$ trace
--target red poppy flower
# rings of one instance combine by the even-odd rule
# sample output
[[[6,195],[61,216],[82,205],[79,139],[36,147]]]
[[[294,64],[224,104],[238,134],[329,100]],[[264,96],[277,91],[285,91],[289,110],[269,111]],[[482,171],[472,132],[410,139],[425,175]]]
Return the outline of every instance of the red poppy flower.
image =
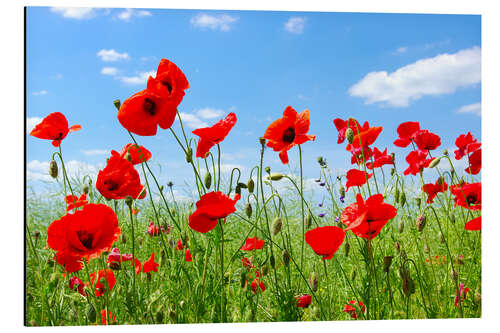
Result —
[[[251,285],[250,285],[253,292],[255,295],[257,292],[261,293],[265,291],[266,289],[266,287],[264,283],[260,281],[257,278],[252,281]]]
[[[307,294],[304,295],[296,297],[297,301],[297,307],[306,308],[310,305],[311,301],[311,295]]]
[[[140,273],[142,269],[142,263],[136,258],[135,257],[133,261],[131,261],[131,266],[135,268],[135,273],[136,275]]]
[[[248,267],[249,270],[253,268],[254,268],[254,267],[251,262],[247,257],[244,257],[242,260],[243,265],[244,267]]]
[[[144,147],[139,145],[139,149],[134,143],[130,143],[128,144],[122,148],[121,152],[119,153],[113,150],[111,152],[112,155],[118,155],[122,158],[125,158],[126,154],[129,153],[131,158],[131,162],[134,166],[135,165],[142,163],[144,158],[144,161],[148,161],[152,156],[151,152]],[[142,152],[142,157],[141,155]]]
[[[362,128],[359,134],[355,134],[353,140],[352,144],[348,144],[346,147],[346,150],[351,151],[351,146],[355,148],[366,147],[374,143],[383,129],[383,127],[365,127],[367,128]],[[368,124],[367,122],[364,124]]]
[[[457,289],[454,304],[456,306],[458,306],[459,302],[461,304],[466,297],[467,293],[469,292],[469,288],[467,286],[466,288],[463,282],[459,284],[459,289]]]
[[[69,279],[68,284],[68,288],[72,289],[70,290],[78,291],[82,296],[86,296],[84,292],[84,287],[85,285],[81,279],[75,276],[73,276]]]
[[[462,185],[456,185],[452,186],[451,191],[454,196],[454,207],[460,206],[472,210],[481,210],[481,205],[482,201],[481,196],[481,182],[479,182],[470,184],[466,183]]]
[[[132,254],[121,254],[120,250],[117,248],[113,248],[109,254],[107,258],[107,263],[117,263],[124,262],[132,260]]]
[[[482,220],[481,216],[478,217],[473,219],[469,221],[465,224],[465,230],[475,231],[476,230],[481,230],[482,226]]]
[[[108,320],[111,320],[110,324],[114,323],[116,319],[116,315],[111,319],[112,314],[111,313],[109,310],[107,314],[106,315],[106,310],[102,310],[101,313],[101,321],[102,325],[108,325]]]
[[[326,259],[330,260],[343,242],[345,237],[345,233],[344,230],[336,226],[323,226],[310,230],[305,233],[305,240],[307,244],[311,247],[316,254],[322,256],[324,261]]]
[[[152,253],[149,259],[145,262],[144,263],[142,268],[142,272],[147,273],[152,271],[157,273],[159,264],[154,261],[154,253]]]
[[[420,124],[417,122],[404,122],[398,126],[397,131],[399,138],[394,141],[394,145],[403,148],[407,147],[414,139],[415,138],[415,134],[420,130]]]
[[[397,214],[397,209],[391,205],[383,202],[384,198],[382,194],[377,194],[373,195],[364,201],[361,195],[357,194],[356,198],[357,202],[350,205],[344,209],[341,215],[341,219],[342,223],[348,226],[344,231],[350,230],[359,237],[372,239],[377,236],[390,219],[394,218]]]
[[[63,266],[66,272],[71,273],[76,272],[82,269],[83,268],[83,264],[82,259],[80,256],[76,256],[60,251],[55,255],[55,259],[57,263]]]
[[[347,179],[346,186],[346,191],[348,191],[350,187],[355,186],[362,186],[367,183],[367,179],[370,179],[373,175],[374,174],[369,174],[357,169],[352,169],[348,171],[346,175]]]
[[[111,291],[115,285],[116,281],[113,271],[110,269],[106,269],[106,274],[103,270],[99,270],[97,276],[97,281],[95,285],[95,296],[98,297],[102,296],[107,290]],[[90,274],[91,285],[93,286],[96,279],[96,271]]]
[[[79,208],[87,204],[88,202],[86,199],[86,194],[84,193],[78,198],[77,196],[69,195],[65,198],[65,200],[67,204],[67,211],[73,210],[75,208],[75,204],[76,202],[76,207]]]
[[[422,189],[427,195],[428,196],[427,201],[428,204],[433,203],[434,198],[436,197],[438,193],[443,193],[448,190],[448,184],[445,182],[440,183],[438,178],[438,180],[433,184],[431,183],[423,185]]]
[[[55,112],[50,114],[42,120],[42,122],[36,125],[30,133],[30,135],[41,139],[53,140],[52,143],[53,146],[58,147],[60,143],[67,135],[69,133],[77,131],[81,129],[81,125],[74,125],[68,128],[68,123],[66,118],[61,112]]]
[[[350,144],[351,160],[351,164],[355,164],[362,165],[364,160],[366,163],[372,156],[372,150],[368,146],[361,148],[362,147],[355,148],[351,145]]]
[[[467,134],[463,134],[458,137],[455,142],[456,145],[458,149],[454,151],[455,155],[455,159],[458,160],[462,159],[464,156],[469,154],[475,151],[481,147],[481,143],[479,143],[477,139],[474,138],[472,134],[469,131]]]
[[[185,94],[185,90],[189,88],[189,83],[183,72],[172,62],[167,59],[161,59],[159,66],[158,66],[155,78],[149,76],[147,88],[152,91],[163,97],[171,107],[175,110],[182,100]]]
[[[264,240],[259,240],[258,237],[254,237],[250,238],[247,238],[245,243],[241,248],[242,251],[251,251],[255,249],[262,249],[264,244]]]
[[[366,164],[367,168],[371,170],[372,169],[382,167],[383,165],[390,164],[394,164],[394,162],[391,155],[387,154],[387,148],[382,152],[379,151],[378,148],[374,147],[372,151],[373,159],[373,163],[369,162]]]
[[[151,236],[159,236],[161,233],[168,234],[170,233],[170,226],[166,229],[162,226],[160,226],[151,221],[150,221],[147,232]]]
[[[366,309],[363,303],[364,302],[352,300],[347,304],[346,304],[344,308],[344,312],[348,313],[352,318],[357,319],[357,311],[359,310],[363,312],[364,313]]]
[[[179,239],[176,245],[176,249],[178,250],[182,250],[183,249],[183,245],[181,240]]]
[[[210,192],[203,195],[196,204],[197,209],[189,217],[189,225],[191,229],[203,233],[208,232],[215,228],[219,219],[225,218],[232,213],[236,211],[235,204],[240,198],[239,194],[236,195],[234,200],[221,192]]]
[[[474,175],[478,174],[481,170],[482,164],[482,156],[481,149],[477,149],[473,153],[469,155],[469,165],[465,170],[465,172]]]
[[[302,144],[308,141],[315,141],[315,135],[308,135],[310,120],[309,110],[305,110],[298,114],[290,105],[283,111],[283,117],[271,123],[264,133],[264,138],[268,140],[267,145],[275,151],[280,151],[279,156],[283,164],[288,164],[288,156],[287,151],[291,149],[293,146]]]
[[[416,175],[429,165],[432,162],[433,158],[431,158],[427,159],[428,153],[428,151],[416,150],[418,151],[412,151],[407,155],[406,160],[410,166],[404,171],[404,175],[413,174],[411,175]]]
[[[186,249],[185,256],[185,261],[188,262],[192,262],[192,257],[189,249]]]
[[[420,150],[433,150],[440,146],[441,145],[441,141],[439,136],[426,130],[418,130],[414,135],[414,141],[417,146]]]
[[[338,131],[338,138],[337,143],[339,144],[344,142],[346,137],[345,138],[345,134],[348,128],[352,129],[353,133],[357,133],[362,130],[360,125],[358,121],[357,120],[353,118],[349,118],[345,121],[339,118],[337,118],[333,120],[335,126]],[[369,124],[365,122],[365,125]]]
[[[123,199],[127,196],[131,196],[134,198],[138,198],[144,187],[140,182],[140,178],[138,173],[130,162],[113,154],[109,159],[105,168],[99,171],[96,186],[97,190],[107,199]],[[145,198],[145,190],[139,199]]]
[[[209,151],[213,146],[222,142],[229,133],[236,123],[237,119],[235,113],[231,112],[226,117],[210,127],[200,128],[193,131],[192,133],[198,136],[199,138],[197,146],[196,157],[205,158],[208,156]]]
[[[109,207],[103,204],[86,204],[82,210],[78,210],[71,214],[67,214],[59,219],[52,222],[48,228],[47,233],[48,238],[47,241],[49,247],[61,253],[82,258],[96,258],[104,251],[109,251],[113,243],[119,238],[121,231],[118,225],[118,220],[113,210]]]

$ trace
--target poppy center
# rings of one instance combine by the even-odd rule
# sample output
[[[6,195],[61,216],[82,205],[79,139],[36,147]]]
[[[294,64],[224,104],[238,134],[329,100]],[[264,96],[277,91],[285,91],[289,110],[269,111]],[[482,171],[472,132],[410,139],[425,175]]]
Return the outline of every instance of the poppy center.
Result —
[[[77,235],[80,241],[85,248],[90,249],[92,248],[93,239],[93,235],[84,230],[80,230],[82,231],[77,231]]]
[[[282,140],[287,143],[291,143],[294,141],[295,137],[295,129],[291,127],[287,129],[283,132]]]
[[[469,193],[466,198],[467,204],[472,205],[470,204],[475,204],[477,201],[477,197],[475,193]]]
[[[168,90],[169,94],[171,94],[173,88],[171,83],[170,82],[165,80],[165,81],[160,82],[163,84],[161,85],[164,85]]]
[[[105,185],[108,191],[114,191],[118,189],[119,188],[119,184],[118,184],[114,181],[110,179],[108,179],[104,181],[104,185]]]
[[[142,105],[142,109],[146,112],[150,114],[152,116],[154,116],[156,112],[156,106],[155,102],[151,99],[149,98],[145,98],[143,103]]]

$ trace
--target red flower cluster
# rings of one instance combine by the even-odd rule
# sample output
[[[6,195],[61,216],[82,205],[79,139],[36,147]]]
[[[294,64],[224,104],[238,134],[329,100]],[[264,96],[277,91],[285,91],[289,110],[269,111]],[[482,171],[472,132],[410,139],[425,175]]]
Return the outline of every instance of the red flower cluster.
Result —
[[[306,308],[310,305],[312,299],[310,294],[306,294],[304,295],[303,295],[296,297],[297,301],[297,307]]]
[[[65,198],[66,203],[67,205],[67,209],[65,210],[69,211],[75,209],[75,205],[76,203],[76,208],[79,208],[87,204],[88,203],[87,198],[85,193],[84,193],[78,198],[77,196],[69,195]]]
[[[245,243],[241,248],[242,251],[251,251],[255,249],[260,250],[258,249],[262,249],[264,244],[264,240],[259,240],[258,237],[254,237],[250,238],[247,238]]]
[[[68,284],[68,288],[72,290],[77,291],[83,296],[86,296],[84,292],[84,289],[85,285],[81,279],[75,276],[73,276],[69,279]]]
[[[58,147],[63,139],[68,135],[66,134],[77,131],[81,129],[81,125],[74,125],[68,128],[68,122],[66,118],[61,112],[55,112],[50,114],[42,120],[42,122],[36,125],[30,133],[30,135],[38,138],[43,139],[52,140],[52,146]]]
[[[368,162],[366,165],[368,169],[372,169],[382,167],[383,165],[390,164],[394,164],[394,162],[392,156],[387,153],[387,148],[382,152],[379,151],[378,148],[374,147],[374,148],[371,152],[371,157],[373,157],[373,162]]]
[[[455,159],[458,160],[462,159],[464,156],[468,156],[469,166],[464,171],[468,173],[473,175],[477,174],[481,171],[482,163],[481,148],[481,144],[478,140],[474,138],[470,132],[466,133],[468,134],[463,134],[458,137],[455,142],[457,149],[455,152]]]
[[[311,247],[316,254],[322,256],[323,260],[327,259],[331,259],[338,249],[343,242],[345,237],[345,233],[344,230],[336,226],[325,226],[321,227],[318,227],[309,231],[305,232],[305,240],[307,244]]]
[[[166,227],[168,228],[166,229],[162,226],[160,226],[151,221],[150,222],[147,231],[147,233],[151,236],[158,236],[162,233],[165,234],[169,234],[170,232],[170,226]]]
[[[236,211],[235,204],[240,198],[239,194],[236,195],[234,200],[221,192],[211,192],[203,195],[196,204],[197,209],[189,217],[189,225],[191,229],[203,233],[208,232],[215,228],[219,219],[225,218],[232,213]]]
[[[360,311],[364,313],[366,309],[363,303],[364,302],[352,300],[347,304],[346,304],[344,308],[344,312],[348,313],[353,319],[357,319],[358,315],[357,315],[359,310]]]
[[[196,154],[196,157],[205,158],[208,156],[209,151],[213,146],[222,142],[229,133],[236,123],[237,119],[236,115],[231,111],[226,117],[210,127],[200,128],[191,132],[199,137]]]
[[[127,196],[141,199],[145,197],[146,193],[147,192],[143,191],[144,187],[140,182],[140,178],[132,163],[114,153],[109,159],[105,168],[99,171],[96,186],[97,190],[107,199],[123,199]]]
[[[352,169],[348,171],[346,175],[347,179],[346,186],[346,191],[348,191],[350,187],[355,186],[362,186],[367,183],[367,179],[370,179],[373,175],[357,169]]]
[[[451,187],[451,193],[455,196],[454,201],[454,207],[460,206],[472,210],[481,210],[482,197],[481,194],[481,182],[480,182],[470,184],[466,183],[462,185],[455,185]]]
[[[147,84],[147,88],[135,94],[123,102],[118,112],[118,119],[122,126],[133,133],[144,136],[151,136],[156,134],[158,125],[163,129],[169,129],[174,122],[178,106],[182,100],[185,94],[184,90],[189,89],[189,84],[185,76],[179,68],[173,63],[166,59],[162,59],[158,67],[155,78],[149,76]]]
[[[99,297],[105,294],[108,290],[111,291],[116,283],[116,279],[112,270],[107,268],[105,273],[104,270],[99,270],[96,275],[96,272],[91,273],[90,276],[91,285],[95,287],[95,297]],[[97,274],[97,279],[95,278]],[[97,283],[94,285],[95,281]]]
[[[433,203],[434,198],[436,197],[438,193],[443,193],[448,190],[448,184],[445,182],[438,179],[434,184],[431,183],[423,185],[422,190],[428,195],[427,202],[428,204]]]

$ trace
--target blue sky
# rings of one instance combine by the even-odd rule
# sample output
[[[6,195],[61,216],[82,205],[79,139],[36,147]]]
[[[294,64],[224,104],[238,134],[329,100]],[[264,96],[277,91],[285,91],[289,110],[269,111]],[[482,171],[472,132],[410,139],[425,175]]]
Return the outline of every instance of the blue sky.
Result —
[[[82,124],[83,130],[68,135],[63,144],[63,153],[71,168],[81,168],[95,174],[104,164],[111,149],[119,150],[131,140],[117,120],[113,100],[126,98],[145,87],[147,73],[155,70],[161,58],[167,58],[177,64],[187,76],[191,86],[179,107],[189,130],[214,123],[230,111],[235,112],[239,121],[222,145],[225,167],[242,166],[245,176],[258,160],[259,148],[258,139],[272,121],[280,117],[288,104],[298,111],[309,109],[311,113],[310,134],[316,134],[316,141],[303,144],[305,175],[309,179],[318,176],[317,155],[325,156],[333,172],[350,169],[350,157],[342,145],[336,145],[337,133],[332,119],[352,117],[385,128],[374,146],[397,153],[400,170],[407,167],[403,159],[409,151],[393,146],[397,125],[405,121],[419,121],[421,126],[441,136],[443,148],[453,148],[456,136],[470,131],[480,139],[481,132],[481,17],[476,15],[442,15],[292,12],[125,9],[85,9],[30,7],[27,11],[27,114],[29,127],[50,113],[57,111],[64,113],[70,124]],[[193,181],[182,152],[169,132],[161,130],[156,137],[137,137],[138,141],[153,153],[153,164],[162,164],[162,183],[172,179],[177,184]],[[28,183],[33,184],[48,178],[46,170],[53,148],[49,142],[27,136]],[[282,166],[277,154],[267,149],[265,161],[275,171],[290,172],[298,168],[298,149],[289,151],[290,166]]]

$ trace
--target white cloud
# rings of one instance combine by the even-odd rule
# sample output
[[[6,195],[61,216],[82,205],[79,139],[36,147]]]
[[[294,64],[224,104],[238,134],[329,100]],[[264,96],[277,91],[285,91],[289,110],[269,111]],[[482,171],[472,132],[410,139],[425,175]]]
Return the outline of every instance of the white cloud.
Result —
[[[128,8],[123,11],[120,12],[116,17],[121,20],[128,22],[129,22],[132,17],[139,17],[152,16],[151,12],[144,10],[137,10],[129,8]]]
[[[290,17],[288,21],[284,23],[284,29],[289,32],[291,33],[302,34],[304,30],[305,24],[306,19],[303,17]]]
[[[245,168],[245,167],[241,165],[237,164],[221,164],[221,173],[231,173],[231,171],[235,168],[239,168],[242,172]]]
[[[191,18],[190,22],[194,27],[203,28],[207,28],[213,30],[219,30],[225,32],[230,31],[232,24],[236,22],[238,18],[225,14],[219,15],[212,15],[201,13],[196,16]]]
[[[477,102],[479,103],[475,103],[463,106],[457,110],[457,113],[471,113],[476,115],[481,116],[481,102]]]
[[[29,134],[36,125],[42,122],[43,119],[39,117],[28,117],[26,121],[26,125],[27,133]]]
[[[395,107],[406,107],[411,102],[426,96],[433,96],[455,92],[458,88],[470,86],[481,82],[481,48],[474,47],[469,49],[465,49],[453,54],[441,54],[435,57],[423,59],[409,65],[402,67],[391,73],[385,71],[371,72],[348,90],[350,96],[365,98],[365,104],[380,103]]]
[[[193,129],[204,127],[208,127],[209,125],[203,121],[196,115],[194,114],[181,112],[180,114],[183,124],[189,127],[190,128],[195,128]]]
[[[51,79],[59,80],[63,78],[63,75],[61,73],[57,73],[59,74],[56,74],[52,76],[51,75]]]
[[[74,160],[70,160],[65,163],[65,167],[67,171],[69,178],[76,177],[83,177],[84,175],[88,175],[95,179],[99,170],[105,166],[103,164],[93,165],[85,162]],[[49,161],[45,161],[31,160],[27,165],[27,179],[33,181],[49,181],[53,180],[49,174]],[[59,172],[58,179],[61,179],[62,172],[60,163],[61,162],[57,161]]]
[[[105,75],[109,75],[113,76],[117,74],[118,73],[118,69],[115,67],[103,67],[101,70],[101,74]]]
[[[156,71],[150,71],[146,72],[140,72],[138,73],[134,76],[124,76],[117,78],[122,82],[126,84],[135,85],[147,84],[146,83],[149,76],[154,76],[156,73]]]
[[[102,155],[106,155],[110,154],[110,150],[102,149],[93,149],[89,150],[82,150],[82,153],[85,155],[89,156]]]
[[[41,90],[39,91],[31,93],[35,96],[39,96],[46,95],[48,92],[45,90]]]
[[[95,8],[75,7],[52,7],[51,10],[53,12],[61,15],[66,18],[81,20],[84,19],[88,19],[93,18],[96,14],[97,10]]]
[[[400,47],[396,49],[396,53],[400,54],[403,53],[407,52],[408,48],[407,46],[403,46],[401,47]]]
[[[120,53],[116,51],[113,49],[105,50],[107,49],[101,49],[97,54],[97,56],[101,58],[102,61],[109,62],[114,62],[120,60],[124,60],[129,59],[129,55],[126,53]]]
[[[218,118],[222,117],[225,113],[225,111],[224,110],[206,107],[195,111],[196,114],[200,117],[204,119],[209,119]]]

